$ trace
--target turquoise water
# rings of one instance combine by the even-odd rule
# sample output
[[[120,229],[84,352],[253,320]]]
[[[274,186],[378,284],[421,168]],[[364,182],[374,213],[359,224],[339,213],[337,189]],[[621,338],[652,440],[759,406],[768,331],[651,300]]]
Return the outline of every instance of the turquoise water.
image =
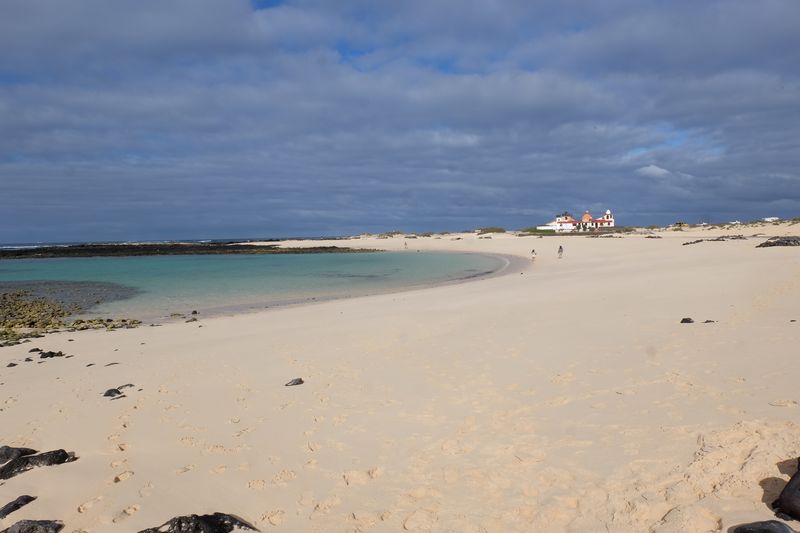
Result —
[[[384,252],[370,253],[266,255],[210,255],[0,260],[0,281],[46,280],[111,282],[138,289],[139,293],[132,298],[101,304],[91,309],[91,315],[118,316],[147,319],[166,316],[174,312],[185,313],[195,309],[208,313],[223,313],[307,301],[379,293],[479,276],[498,270],[505,264],[503,258],[476,254],[448,253],[417,253]]]

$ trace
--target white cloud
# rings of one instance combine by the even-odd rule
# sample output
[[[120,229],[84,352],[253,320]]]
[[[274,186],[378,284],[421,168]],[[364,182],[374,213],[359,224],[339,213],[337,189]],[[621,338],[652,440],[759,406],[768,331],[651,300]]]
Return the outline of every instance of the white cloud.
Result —
[[[652,164],[636,169],[636,172],[641,175],[649,177],[663,177],[671,174],[672,173],[668,170]]]

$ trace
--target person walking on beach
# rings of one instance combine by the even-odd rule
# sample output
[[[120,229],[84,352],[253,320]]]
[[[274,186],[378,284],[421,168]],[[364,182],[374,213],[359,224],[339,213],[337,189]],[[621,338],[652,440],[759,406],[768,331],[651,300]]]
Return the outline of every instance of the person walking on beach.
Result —
[[[560,260],[563,256],[563,251],[564,253],[563,246],[560,245],[558,249],[558,257]]]
[[[532,249],[531,253],[531,257],[532,261],[535,261],[536,257],[536,253],[535,249]]]

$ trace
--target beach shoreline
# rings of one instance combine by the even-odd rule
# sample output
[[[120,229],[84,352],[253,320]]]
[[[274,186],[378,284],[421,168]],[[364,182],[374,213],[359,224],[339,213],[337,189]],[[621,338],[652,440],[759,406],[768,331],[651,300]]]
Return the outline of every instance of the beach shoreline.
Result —
[[[796,248],[755,248],[768,235],[794,235],[796,228],[786,224],[759,228],[766,236],[683,246],[683,242],[750,231],[693,230],[605,239],[455,235],[440,238],[353,238],[363,248],[458,251],[514,256],[507,273],[466,282],[240,314],[110,332],[63,332],[0,350],[0,381],[5,397],[0,414],[6,444],[45,450],[61,448],[77,453],[77,462],[36,469],[4,482],[4,497],[31,494],[39,498],[1,522],[4,527],[20,519],[62,519],[70,532],[140,531],[181,514],[223,512],[240,516],[264,531],[724,531],[736,523],[773,518],[766,501],[788,476],[778,465],[800,455],[796,378],[789,371],[799,334],[800,260]],[[130,382],[124,398],[109,400],[102,392]],[[65,356],[39,360],[33,348],[64,352]],[[292,378],[303,378],[304,385],[284,387]],[[565,246],[564,259],[558,259],[555,248]]]

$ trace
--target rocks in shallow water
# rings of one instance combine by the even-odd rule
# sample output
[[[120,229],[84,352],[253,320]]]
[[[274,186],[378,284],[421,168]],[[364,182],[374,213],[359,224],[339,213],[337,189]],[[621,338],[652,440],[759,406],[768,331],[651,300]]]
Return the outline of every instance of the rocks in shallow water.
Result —
[[[800,246],[800,237],[796,236],[782,236],[778,237],[773,237],[763,242],[756,246],[756,248],[768,247],[783,246]]]
[[[680,323],[683,324],[689,324],[694,323],[694,320],[691,318],[689,317],[685,317],[681,319]]]
[[[775,520],[769,520],[771,521],[766,521],[744,524],[733,528],[732,533],[796,533],[794,529],[783,523]]]
[[[771,505],[778,517],[782,518],[786,516],[796,520],[800,520],[800,469],[791,478],[778,497]],[[798,461],[798,468],[800,468],[800,458]]]
[[[23,456],[36,454],[37,450],[26,448],[18,448],[6,446],[0,446],[0,463],[5,463],[7,462]]]
[[[285,386],[295,386],[304,384],[304,380],[301,378],[295,378],[285,384]]]
[[[0,508],[0,519],[4,519],[10,514],[18,510],[22,507],[28,504],[37,498],[32,496],[24,495],[17,498],[13,501]]]
[[[0,468],[0,480],[6,480],[30,470],[36,467],[56,465],[74,461],[76,458],[73,453],[69,453],[61,449],[34,455],[25,455],[12,460]]]
[[[173,518],[159,527],[145,529],[138,533],[230,533],[237,529],[248,531],[258,531],[254,526],[235,516],[221,513],[215,513],[212,515],[195,515],[181,516]]]
[[[39,520],[23,520],[16,523],[4,530],[0,531],[0,533],[57,533],[63,529],[64,525],[61,521]]]

